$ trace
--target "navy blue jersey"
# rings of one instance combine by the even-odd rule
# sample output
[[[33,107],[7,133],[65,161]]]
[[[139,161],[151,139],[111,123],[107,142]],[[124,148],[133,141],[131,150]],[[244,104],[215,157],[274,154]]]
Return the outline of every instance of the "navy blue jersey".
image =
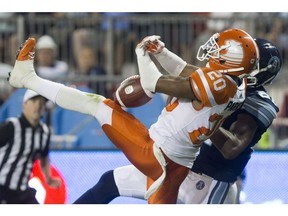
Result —
[[[252,147],[260,140],[261,136],[268,128],[276,117],[277,113],[279,110],[269,95],[268,95],[263,87],[260,87],[256,89],[247,89],[247,96],[243,105],[240,109],[235,112],[224,121],[222,127],[228,130],[233,122],[237,120],[237,115],[241,113],[250,114],[258,124],[258,128],[250,144],[246,148],[239,156],[234,159],[230,160],[225,159],[215,146],[204,143],[200,149],[200,153],[195,161],[193,166],[191,170],[197,173],[202,173],[210,176],[219,181],[232,182],[237,181],[237,176],[241,175],[241,174],[249,160],[253,151]]]

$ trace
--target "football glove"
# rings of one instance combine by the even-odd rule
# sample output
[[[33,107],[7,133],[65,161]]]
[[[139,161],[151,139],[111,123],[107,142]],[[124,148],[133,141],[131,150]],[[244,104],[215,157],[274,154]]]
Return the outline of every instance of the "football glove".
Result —
[[[142,48],[144,53],[143,52],[144,56],[146,51],[147,52],[153,54],[158,54],[162,52],[165,46],[165,43],[160,40],[161,37],[156,35],[151,35],[153,36],[148,36],[146,37],[138,44],[136,49],[138,48]]]

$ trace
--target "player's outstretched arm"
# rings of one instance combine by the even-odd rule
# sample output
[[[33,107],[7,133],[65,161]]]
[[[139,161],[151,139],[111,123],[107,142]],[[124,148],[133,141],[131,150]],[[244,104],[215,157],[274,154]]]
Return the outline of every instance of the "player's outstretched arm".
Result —
[[[194,94],[190,85],[190,81],[188,77],[174,76],[168,76],[161,74],[154,63],[151,59],[144,46],[140,42],[137,46],[135,50],[137,57],[139,72],[141,79],[141,84],[143,88],[152,92],[157,92],[166,94],[174,97],[187,98],[192,100],[196,99]],[[184,72],[187,73],[189,72]]]
[[[153,54],[157,60],[166,71],[168,74],[173,75],[177,76],[183,71],[187,64],[184,60],[169,50],[165,47],[165,43],[161,41],[161,37],[157,35],[151,35],[153,36],[148,36],[143,39],[140,44],[142,44],[144,50],[151,54]]]
[[[185,98],[193,100],[197,99],[193,91],[192,90],[189,77],[185,77],[177,76],[178,77],[172,76],[168,76],[164,75],[159,78],[155,88],[156,93],[157,92],[162,93],[175,97],[181,98]]]

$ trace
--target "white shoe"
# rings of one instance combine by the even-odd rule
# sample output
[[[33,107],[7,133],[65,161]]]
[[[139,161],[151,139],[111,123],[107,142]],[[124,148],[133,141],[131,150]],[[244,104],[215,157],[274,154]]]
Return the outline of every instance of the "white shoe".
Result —
[[[25,81],[29,79],[31,77],[36,75],[34,68],[34,62],[35,50],[36,40],[33,38],[28,38],[20,47],[18,51],[17,50],[16,61],[13,70],[9,73],[9,77],[8,80],[11,86],[15,87],[16,88],[21,88],[25,87]]]

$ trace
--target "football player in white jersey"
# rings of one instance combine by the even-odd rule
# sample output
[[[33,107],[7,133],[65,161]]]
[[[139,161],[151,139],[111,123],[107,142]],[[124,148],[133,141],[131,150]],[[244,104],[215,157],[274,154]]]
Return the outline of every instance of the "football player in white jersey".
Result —
[[[246,91],[246,77],[256,68],[259,57],[258,47],[252,37],[245,31],[238,29],[229,29],[218,34],[214,34],[206,44],[200,47],[198,54],[199,60],[208,60],[208,66],[196,70],[181,59],[176,57],[167,49],[163,47],[156,36],[145,37],[137,46],[135,50],[137,57],[139,71],[143,88],[152,92],[159,92],[175,97],[167,106],[160,115],[157,122],[148,129],[134,117],[125,111],[113,101],[97,94],[89,94],[67,86],[41,78],[36,74],[33,65],[36,42],[34,38],[29,38],[20,49],[13,69],[9,76],[9,83],[15,88],[30,88],[64,108],[94,116],[101,125],[104,132],[115,145],[124,153],[131,163],[147,177],[147,190],[145,197],[150,204],[176,203],[179,187],[187,175],[199,151],[201,144],[217,130],[225,118],[234,112],[244,102]],[[173,75],[165,75],[161,74],[151,59],[149,53],[170,58],[177,58],[177,64],[161,65]]]
[[[255,81],[248,86],[247,93],[248,94],[242,107],[226,118],[221,127],[221,129],[216,131],[210,138],[216,146],[211,145],[211,143],[205,142],[202,146],[199,154],[194,162],[189,174],[180,187],[177,203],[192,204],[231,204],[238,203],[236,185],[234,184],[248,162],[252,152],[252,148],[259,140],[261,136],[273,122],[279,110],[271,98],[266,92],[263,86],[271,83],[281,69],[282,63],[280,53],[276,46],[264,39],[258,38],[255,40],[259,48],[260,54],[259,68],[261,72],[250,78]],[[105,172],[95,186],[89,189],[74,202],[76,204],[107,204],[117,197],[122,196],[138,198],[143,200],[146,190],[146,177],[136,168],[132,165],[129,165]],[[222,133],[230,134],[230,138],[221,137]]]

